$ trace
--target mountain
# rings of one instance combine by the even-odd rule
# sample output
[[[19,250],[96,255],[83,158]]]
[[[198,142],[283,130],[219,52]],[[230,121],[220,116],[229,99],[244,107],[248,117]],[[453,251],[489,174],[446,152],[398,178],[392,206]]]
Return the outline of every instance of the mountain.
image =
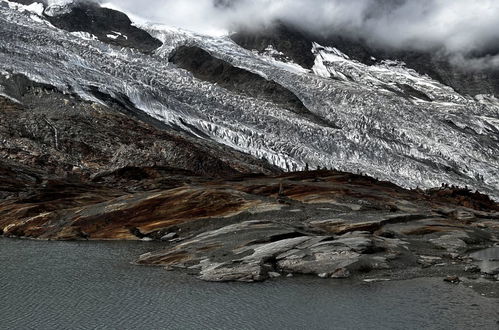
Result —
[[[281,22],[265,29],[239,32],[219,38],[156,24],[135,24],[124,14],[89,1],[0,1],[0,235],[44,239],[136,239],[163,241],[168,249],[141,257],[138,263],[190,268],[203,279],[251,281],[266,279],[276,272],[324,274],[329,277],[363,276],[365,269],[398,271],[417,266],[429,249],[439,258],[494,243],[499,237],[497,221],[499,190],[499,105],[495,72],[467,74],[439,55],[396,52],[377,49],[364,42],[343,37],[328,38],[313,36]],[[347,257],[321,259],[325,252]],[[221,7],[231,2],[219,1]]]
[[[464,95],[438,81],[409,68],[399,61],[377,59],[375,63],[363,63],[352,58],[331,44],[307,40],[305,34],[279,26],[277,35],[282,44],[272,44],[272,39],[255,34],[250,39],[236,35],[231,37],[242,45],[255,51],[240,47],[230,39],[199,35],[173,28],[154,25],[135,27],[150,35],[149,41],[158,40],[164,44],[149,55],[142,45],[130,45],[119,50],[113,38],[122,33],[122,39],[134,40],[125,29],[114,31],[121,22],[130,22],[117,13],[105,17],[119,17],[118,23],[106,18],[91,24],[76,25],[84,31],[74,31],[74,23],[112,11],[82,2],[70,3],[71,11],[58,14],[48,7],[42,12],[33,12],[35,4],[25,7],[9,2],[2,2],[2,37],[7,43],[2,46],[3,70],[10,74],[23,74],[36,82],[50,85],[66,92],[72,92],[86,100],[96,100],[96,92],[114,96],[125,96],[136,109],[166,124],[267,160],[286,171],[317,167],[364,173],[407,187],[431,188],[446,183],[478,190],[497,197],[499,192],[497,105],[494,95]],[[211,55],[211,69],[205,65],[203,78],[187,63],[197,58],[200,49],[205,58]],[[239,72],[249,84],[225,80],[224,73],[217,77],[208,77],[221,70],[233,77],[231,69]],[[356,44],[345,50],[354,49],[357,56],[362,52]],[[177,56],[180,46],[188,46],[183,55]],[[95,28],[105,31],[97,36],[93,34]],[[52,21],[69,31],[54,28]],[[261,85],[250,93],[249,85]],[[269,81],[268,86],[261,86],[262,79]],[[25,39],[18,32],[22,25]],[[102,38],[103,33],[114,37]]]
[[[427,75],[434,80],[452,88],[462,95],[475,96],[481,94],[499,95],[499,69],[495,67],[475,68],[457,63],[455,58],[441,50],[437,49],[429,51],[404,50],[377,46],[366,40],[335,34],[326,37],[301,30],[297,27],[281,22],[277,22],[272,25],[256,31],[252,30],[248,31],[244,29],[232,35],[231,39],[241,46],[250,50],[254,49],[262,52],[270,45],[293,61],[308,69],[312,69],[315,62],[315,55],[310,52],[314,42],[324,46],[337,48],[350,59],[371,66],[378,64],[385,60],[392,60],[398,62],[422,75]],[[499,54],[499,50],[492,48],[491,50],[471,55],[468,60],[483,58]]]

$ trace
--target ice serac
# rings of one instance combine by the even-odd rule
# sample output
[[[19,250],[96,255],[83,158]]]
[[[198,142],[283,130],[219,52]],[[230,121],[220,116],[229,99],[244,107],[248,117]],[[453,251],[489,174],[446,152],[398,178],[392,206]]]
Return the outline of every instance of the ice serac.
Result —
[[[328,167],[353,172],[359,171],[407,187],[434,187],[446,183],[469,187],[499,197],[499,102],[493,96],[481,95],[474,98],[462,95],[440,83],[405,67],[400,63],[384,62],[371,66],[343,55],[341,48],[319,43],[309,45],[313,61],[311,68],[303,66],[296,59],[271,58],[263,52],[268,46],[259,51],[244,49],[226,37],[210,37],[158,25],[142,27],[164,44],[152,54],[146,54],[130,49],[117,47],[56,28],[47,22],[45,17],[18,10],[3,0],[0,5],[0,69],[6,75],[21,73],[34,81],[54,86],[60,90],[79,94],[82,98],[97,101],[95,90],[115,98],[123,94],[136,108],[159,120],[203,138],[212,140],[267,160],[285,169]],[[329,127],[300,114],[286,110],[282,104],[229,89],[221,85],[198,79],[191,73],[167,61],[173,51],[183,45],[194,46],[231,65],[275,82],[296,95],[312,115],[336,125]],[[315,73],[306,71],[313,68]]]

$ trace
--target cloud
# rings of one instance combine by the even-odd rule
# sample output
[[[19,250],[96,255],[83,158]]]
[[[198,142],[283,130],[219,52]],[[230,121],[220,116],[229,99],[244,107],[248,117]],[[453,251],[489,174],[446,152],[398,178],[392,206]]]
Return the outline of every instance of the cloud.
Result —
[[[289,23],[316,34],[343,34],[367,40],[375,45],[407,49],[430,50],[440,49],[450,53],[486,55],[487,51],[497,51],[499,46],[499,1],[495,0],[150,0],[146,1],[126,0],[105,0],[105,5],[125,11],[139,19],[182,27],[202,33],[209,33],[233,30],[240,26],[251,28],[258,28],[279,20]]]

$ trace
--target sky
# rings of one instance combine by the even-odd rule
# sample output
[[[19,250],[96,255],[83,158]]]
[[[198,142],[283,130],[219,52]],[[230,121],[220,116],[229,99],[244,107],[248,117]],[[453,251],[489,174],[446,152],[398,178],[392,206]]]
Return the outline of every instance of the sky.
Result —
[[[314,33],[323,34],[335,33],[364,38],[377,45],[397,48],[426,50],[441,49],[454,54],[469,54],[486,51],[493,45],[499,45],[499,0],[149,0],[145,1],[129,0],[102,0],[104,5],[124,11],[136,19],[180,27],[202,33],[219,34],[234,30],[239,26],[256,29],[279,20],[290,23]],[[216,2],[229,2],[233,4],[228,7],[221,6]]]

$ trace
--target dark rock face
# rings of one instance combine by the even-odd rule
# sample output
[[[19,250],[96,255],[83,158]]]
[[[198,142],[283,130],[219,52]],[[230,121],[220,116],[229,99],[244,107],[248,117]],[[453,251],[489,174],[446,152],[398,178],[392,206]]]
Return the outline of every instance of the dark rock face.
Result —
[[[243,48],[263,52],[270,44],[278,51],[283,53],[287,56],[294,62],[306,68],[312,68],[314,64],[315,58],[311,52],[313,39],[309,35],[294,28],[278,23],[267,28],[256,31],[244,30],[232,35],[231,39]]]
[[[309,118],[323,125],[331,126],[334,125],[315,115],[307,109],[299,98],[289,90],[275,82],[264,78],[247,70],[235,67],[229,63],[213,56],[201,48],[192,46],[181,46],[176,49],[174,53],[170,56],[169,61],[186,70],[190,71],[196,78],[214,83],[226,89],[252,97],[269,101],[274,103],[284,108]]]
[[[296,63],[308,69],[312,68],[314,64],[314,57],[311,51],[313,42],[317,42],[322,45],[336,47],[351,58],[368,65],[374,64],[378,61],[387,59],[403,61],[410,68],[422,74],[426,74],[432,78],[453,88],[460,93],[473,96],[479,94],[492,94],[499,95],[499,70],[487,68],[481,69],[473,69],[453,64],[450,57],[438,51],[427,52],[409,51],[402,51],[391,49],[381,49],[372,45],[367,41],[339,36],[317,36],[301,31],[295,27],[279,22],[270,27],[254,31],[242,30],[231,37],[235,42],[246,49],[262,51],[270,45],[287,56]],[[488,55],[498,54],[496,52]]]
[[[462,277],[470,263],[465,257],[469,250],[490,246],[499,240],[499,206],[486,196],[463,189],[408,190],[364,176],[334,171],[297,172],[283,174],[266,163],[211,142],[186,136],[165,127],[156,127],[153,120],[149,125],[130,116],[138,110],[124,99],[93,93],[108,106],[84,101],[70,94],[64,94],[49,86],[37,84],[22,76],[14,76],[1,81],[6,93],[21,103],[0,96],[0,234],[9,237],[68,240],[155,240],[164,244],[164,249],[141,256],[137,263],[185,269],[208,281],[260,281],[286,274],[309,274],[325,278],[387,278],[399,279],[416,276],[444,276],[447,270]]]
[[[91,33],[98,37],[101,41],[119,46],[134,48],[144,52],[150,52],[163,45],[160,41],[154,38],[144,31],[132,25],[128,16],[123,13],[107,8],[101,8],[99,5],[88,2],[77,2],[69,13],[54,16],[48,18],[53,25],[60,28],[71,32],[80,31]]]
[[[445,276],[448,271],[461,276],[472,263],[466,257],[467,251],[492,245],[499,237],[499,206],[481,194],[464,194],[445,188],[433,193],[406,190],[368,177],[333,171],[290,173],[277,176],[248,176],[231,179],[208,180],[185,172],[146,168],[119,170],[102,181],[88,182],[77,179],[57,178],[48,179],[41,173],[0,160],[0,178],[9,177],[0,187],[9,197],[0,201],[0,229],[5,236],[64,240],[137,239],[162,241],[163,249],[140,256],[137,263],[185,269],[206,281],[260,281],[286,274],[308,274],[325,278],[400,279],[417,276]],[[144,188],[140,191],[128,192],[116,180],[120,177],[130,184],[135,180]]]
[[[217,176],[235,175],[240,173],[263,172],[271,173],[278,170],[257,159],[211,142],[193,138],[162,125],[154,126],[155,122],[152,117],[146,125],[147,115],[134,108],[124,109],[121,102],[112,102],[111,96],[104,100],[109,106],[84,101],[75,96],[63,94],[50,87],[31,82],[23,76],[14,76],[1,83],[7,87],[4,92],[23,103],[19,105],[8,99],[0,97],[0,158],[7,159],[59,176],[74,175],[87,177],[124,168],[143,167],[157,167],[175,169],[188,172],[194,175]],[[131,113],[141,121],[132,119]]]
[[[278,84],[272,81],[267,80],[258,75],[243,69],[237,68],[226,62],[216,58],[202,49],[197,47],[181,46],[170,57],[170,61],[178,66],[191,72],[197,78],[217,84],[227,89],[250,96],[271,101],[295,112],[303,114],[309,112],[296,95]]]
[[[59,28],[71,32],[86,32],[95,35],[100,41],[122,47],[133,48],[146,53],[152,52],[163,44],[145,31],[133,26],[127,15],[121,12],[106,8],[102,8],[98,3],[91,1],[76,1],[72,4],[69,4],[71,10],[54,16],[44,15],[50,23]],[[14,1],[26,5],[37,2],[41,2],[47,6],[47,1],[19,0]]]
[[[366,42],[351,40],[339,37],[327,38],[319,41],[319,43],[336,47],[353,59],[357,60],[365,64],[371,65],[377,62],[371,57],[381,60],[387,59],[405,62],[407,67],[415,70],[421,74],[426,74],[432,78],[444,84],[453,88],[458,92],[464,95],[491,94],[499,95],[499,70],[490,68],[480,69],[467,68],[456,64],[452,64],[452,59],[447,55],[438,51],[430,52],[408,51],[402,51],[387,49],[382,49],[371,46]]]

